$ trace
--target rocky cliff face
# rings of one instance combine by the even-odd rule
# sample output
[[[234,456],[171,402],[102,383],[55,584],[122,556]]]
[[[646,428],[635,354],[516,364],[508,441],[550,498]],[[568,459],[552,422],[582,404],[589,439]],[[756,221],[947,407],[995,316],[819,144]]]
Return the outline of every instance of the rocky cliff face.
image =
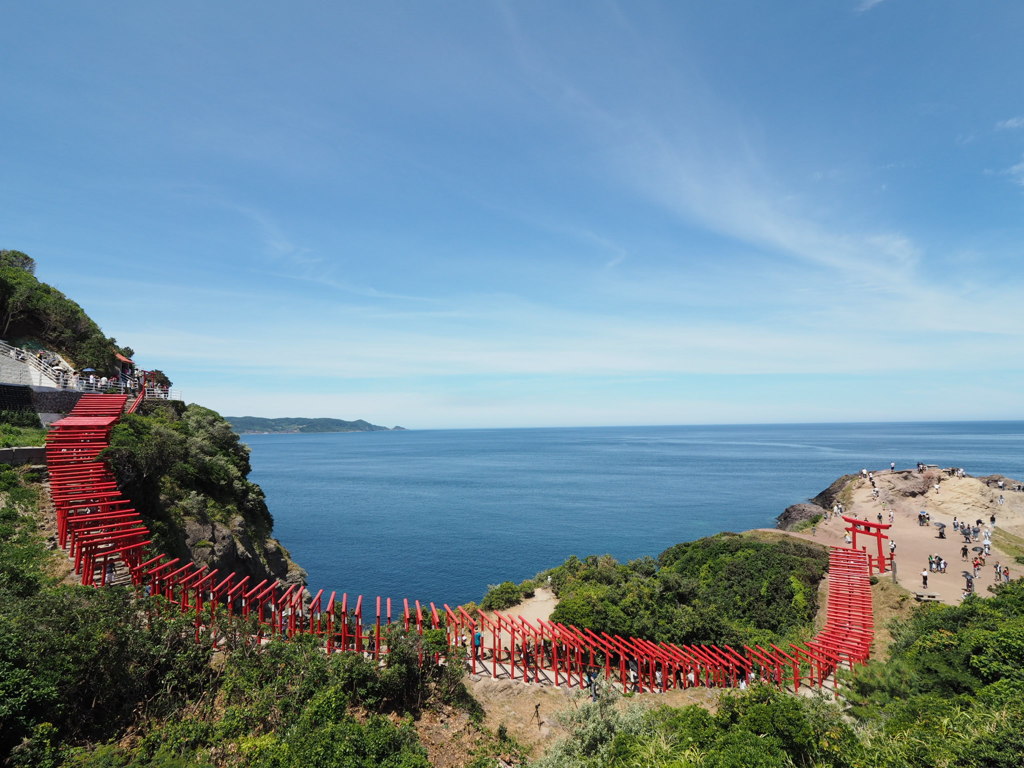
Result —
[[[307,572],[293,561],[288,551],[274,538],[253,539],[243,519],[239,516],[232,519],[229,525],[219,522],[204,522],[189,518],[183,522],[184,543],[194,561],[224,574],[234,572],[257,583],[265,579],[276,580],[286,585],[307,585]]]
[[[776,519],[778,529],[789,531],[795,529],[807,521],[823,517],[827,509],[812,503],[799,503],[788,507]]]
[[[844,496],[848,488],[861,476],[854,474],[846,474],[835,480],[830,486],[808,501],[789,506],[776,519],[776,527],[782,530],[793,530],[807,521],[819,516],[823,517],[827,511],[831,510],[836,503],[845,503]]]
[[[255,580],[275,579],[288,584],[305,584],[306,574],[272,535],[273,519],[267,508],[262,490],[248,479],[250,471],[249,452],[225,420],[211,410],[192,404],[158,402],[151,407],[148,400],[143,413],[125,415],[113,429],[110,447],[102,455],[115,474],[122,492],[131,498],[153,535],[154,548],[173,557],[188,558],[226,574],[232,571]]]
[[[860,476],[856,474],[844,474],[836,480],[827,488],[811,499],[810,503],[814,504],[824,509],[830,509],[837,503],[845,503],[843,495],[852,482],[856,481]]]

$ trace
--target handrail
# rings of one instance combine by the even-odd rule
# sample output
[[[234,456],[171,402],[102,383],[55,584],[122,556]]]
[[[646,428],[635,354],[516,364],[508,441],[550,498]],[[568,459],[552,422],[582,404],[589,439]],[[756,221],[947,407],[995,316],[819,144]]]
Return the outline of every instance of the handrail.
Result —
[[[63,358],[53,353],[47,352],[57,358],[58,362],[56,366],[44,363],[34,354],[21,348],[0,340],[0,353],[9,357],[17,362],[23,363],[28,367],[35,370],[42,377],[51,382],[54,387],[60,387],[57,377],[53,370],[59,370],[69,377],[73,371]]]
[[[120,394],[140,394],[145,399],[182,400],[181,391],[148,383],[145,387],[129,387],[122,379],[112,379],[104,386],[97,381],[90,383],[87,376],[78,375],[76,380],[76,371],[61,355],[47,350],[47,354],[58,361],[53,365],[42,361],[32,352],[0,340],[0,354],[26,366],[39,375],[23,377],[27,380],[14,382],[0,382],[22,385],[36,385],[47,386],[68,391],[99,394],[108,393],[112,390]]]

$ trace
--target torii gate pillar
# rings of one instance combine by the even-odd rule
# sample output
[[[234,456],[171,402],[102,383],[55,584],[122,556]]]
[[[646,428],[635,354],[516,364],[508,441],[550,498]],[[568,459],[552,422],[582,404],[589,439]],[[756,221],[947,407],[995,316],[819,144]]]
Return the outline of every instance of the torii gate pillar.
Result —
[[[883,540],[890,538],[884,533],[890,528],[892,524],[875,522],[843,515],[842,519],[850,525],[845,530],[851,533],[852,543],[852,548],[856,550],[858,534],[875,538],[877,543],[877,558],[871,558],[876,562],[879,573],[884,573],[886,569],[886,561],[883,546]]]

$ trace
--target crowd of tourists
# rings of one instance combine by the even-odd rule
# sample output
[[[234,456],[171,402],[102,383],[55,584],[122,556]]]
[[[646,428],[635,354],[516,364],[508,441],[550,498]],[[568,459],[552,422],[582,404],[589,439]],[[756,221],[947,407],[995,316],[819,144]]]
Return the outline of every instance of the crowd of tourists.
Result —
[[[138,369],[125,358],[120,358],[123,364],[108,376],[92,368],[73,369],[57,354],[45,349],[30,351],[3,343],[8,355],[14,360],[27,363],[32,359],[36,366],[62,389],[78,391],[85,393],[103,393],[134,394],[144,389],[147,397],[166,399],[170,398],[170,388],[147,379],[147,373]]]

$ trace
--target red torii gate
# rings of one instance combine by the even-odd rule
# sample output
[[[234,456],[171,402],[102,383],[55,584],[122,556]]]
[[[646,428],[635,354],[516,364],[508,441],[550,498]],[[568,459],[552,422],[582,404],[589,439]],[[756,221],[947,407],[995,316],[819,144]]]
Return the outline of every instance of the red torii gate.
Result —
[[[858,534],[875,538],[877,545],[877,559],[868,554],[869,574],[876,563],[879,573],[884,573],[886,569],[886,559],[883,547],[883,540],[889,538],[884,532],[890,528],[892,524],[875,522],[843,515],[842,519],[851,525],[845,529],[852,536],[852,548],[857,551],[858,547],[857,539]]]
[[[405,630],[443,629],[450,648],[467,647],[472,672],[584,688],[600,675],[621,685],[624,692],[644,692],[696,685],[733,686],[761,679],[782,686],[791,677],[797,691],[806,666],[810,684],[820,686],[839,665],[866,663],[873,637],[869,575],[874,557],[856,548],[857,534],[875,537],[878,544],[878,567],[885,570],[883,544],[889,525],[844,516],[855,548],[830,550],[829,595],[826,626],[816,637],[802,645],[733,648],[726,645],[683,645],[612,635],[540,619],[534,620],[500,614],[470,616],[463,608],[444,605],[443,619],[435,604],[404,600],[398,620]],[[393,624],[392,600],[377,598],[374,623],[363,622],[363,597],[330,594],[325,610],[323,589],[310,601],[301,588],[219,571],[150,551],[149,532],[129,500],[121,496],[112,472],[96,457],[109,444],[111,419],[124,408],[125,396],[87,395],[47,439],[47,453],[61,545],[77,563],[84,584],[104,584],[108,563],[121,558],[137,590],[165,597],[183,612],[194,611],[197,642],[202,627],[213,630],[220,606],[230,615],[252,616],[257,624],[256,638],[310,633],[325,639],[328,652],[339,650],[367,654],[378,660],[390,651],[381,633],[383,619]],[[467,639],[479,631],[484,642],[479,647]],[[490,645],[490,665],[483,660],[486,645]],[[435,650],[435,660],[448,656]]]

